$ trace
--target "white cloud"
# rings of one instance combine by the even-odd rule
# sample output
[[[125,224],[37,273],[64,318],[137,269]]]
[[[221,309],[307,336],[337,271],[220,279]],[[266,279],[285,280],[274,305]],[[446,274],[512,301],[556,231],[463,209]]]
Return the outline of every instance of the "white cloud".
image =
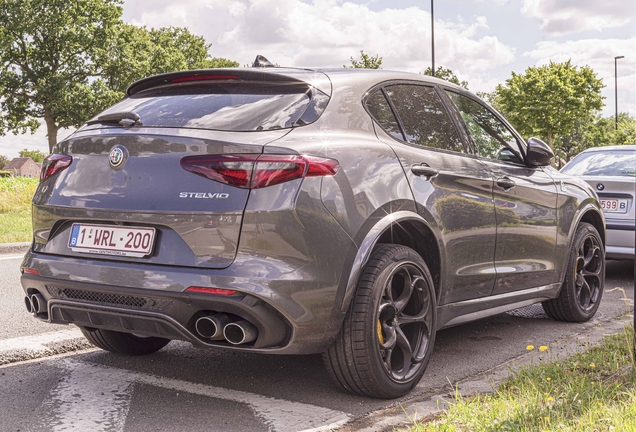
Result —
[[[540,22],[540,28],[553,35],[560,35],[591,30],[602,31],[603,29],[621,27],[632,21],[636,12],[636,3],[632,0],[524,0],[521,10],[523,14]]]
[[[182,0],[178,8],[168,1],[150,4],[137,0],[127,0],[125,7],[125,18],[134,23],[157,27],[172,25],[187,25],[192,32],[202,35],[213,44],[210,54],[235,60],[242,64],[250,64],[258,53],[275,63],[285,66],[341,67],[363,50],[368,54],[383,56],[383,68],[420,72],[430,65],[430,13],[418,7],[373,11],[367,5],[337,0],[315,0],[308,2],[297,0]],[[470,21],[451,22],[435,20],[436,64],[446,64],[466,73],[485,71],[514,60],[514,50],[491,35],[481,35],[489,30],[486,17],[475,17]]]
[[[571,59],[573,65],[591,67],[603,81],[606,86],[603,91],[606,106],[603,112],[605,116],[614,113],[615,86],[614,81],[614,57],[623,55],[627,58],[618,60],[618,67],[619,111],[624,112],[629,112],[633,115],[636,110],[636,60],[633,55],[636,50],[636,36],[628,39],[591,39],[560,42],[546,41],[538,43],[535,49],[522,55],[534,60],[536,65],[545,65],[551,61],[558,62],[563,62]]]

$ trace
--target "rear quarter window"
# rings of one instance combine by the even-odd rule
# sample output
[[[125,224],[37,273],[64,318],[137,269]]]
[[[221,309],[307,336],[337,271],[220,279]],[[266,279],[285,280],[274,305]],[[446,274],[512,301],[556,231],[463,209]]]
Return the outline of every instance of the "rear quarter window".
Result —
[[[404,137],[393,113],[384,95],[381,90],[377,90],[368,97],[365,102],[366,108],[372,116],[385,131],[393,137],[399,140],[404,140]]]

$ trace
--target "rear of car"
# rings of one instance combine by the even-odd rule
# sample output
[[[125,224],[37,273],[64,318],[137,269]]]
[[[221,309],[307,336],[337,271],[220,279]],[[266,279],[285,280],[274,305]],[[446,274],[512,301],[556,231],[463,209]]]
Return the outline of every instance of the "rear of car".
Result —
[[[318,71],[272,67],[178,72],[145,79],[132,84],[125,99],[88,122],[83,128],[57,145],[43,167],[42,180],[33,201],[34,244],[21,265],[26,309],[42,321],[76,324],[94,345],[115,353],[133,355],[154,353],[174,338],[197,345],[278,354],[322,354],[328,372],[341,387],[356,394],[377,397],[401,397],[418,383],[431,356],[437,329],[542,301],[551,318],[584,323],[596,313],[603,290],[604,266],[603,218],[595,195],[584,182],[545,168],[553,155],[547,144],[533,138],[524,146],[511,128],[477,98],[434,78],[388,71],[339,69]]]
[[[54,323],[73,323],[85,329],[95,328],[157,338],[187,340],[197,345],[238,346],[242,349],[284,350],[296,336],[309,342],[292,350],[311,349],[316,323],[329,319],[344,257],[352,246],[340,226],[311,191],[320,187],[321,178],[338,172],[338,161],[309,154],[299,154],[289,147],[269,146],[295,129],[316,122],[330,101],[331,85],[326,75],[310,71],[278,69],[272,72],[250,70],[182,72],[149,78],[133,84],[124,100],[97,116],[55,148],[55,153],[44,162],[41,181],[33,201],[34,244],[23,263],[22,285],[27,294],[26,305],[40,319]],[[308,240],[304,227],[321,223],[326,229],[324,246]],[[330,260],[315,260],[318,251],[336,246]],[[305,302],[317,304],[320,313],[307,314]]]
[[[597,194],[605,215],[607,243],[606,250],[606,257],[612,259],[634,259],[635,253],[635,234],[636,226],[634,200],[636,193],[636,145],[625,145],[623,146],[612,146],[589,149],[579,154],[562,169],[562,173],[580,177],[593,187]]]

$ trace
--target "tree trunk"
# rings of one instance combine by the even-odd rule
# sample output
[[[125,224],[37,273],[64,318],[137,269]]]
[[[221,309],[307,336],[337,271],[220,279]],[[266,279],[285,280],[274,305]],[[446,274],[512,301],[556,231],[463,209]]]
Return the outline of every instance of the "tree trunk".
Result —
[[[53,147],[57,142],[57,134],[59,129],[59,125],[56,125],[54,116],[50,112],[48,108],[45,108],[44,118],[47,128],[47,134],[49,149],[49,153],[53,153]]]

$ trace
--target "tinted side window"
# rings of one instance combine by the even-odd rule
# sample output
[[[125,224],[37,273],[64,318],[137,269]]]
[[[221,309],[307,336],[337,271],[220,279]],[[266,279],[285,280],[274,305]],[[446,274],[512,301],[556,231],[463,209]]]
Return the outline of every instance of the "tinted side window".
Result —
[[[516,138],[506,126],[490,111],[484,106],[464,96],[451,92],[446,92],[458,109],[467,127],[468,132],[474,143],[477,154],[480,156],[492,159],[496,159],[508,162],[523,163]]]
[[[373,117],[388,134],[399,140],[404,140],[404,137],[392,111],[384,95],[381,90],[377,90],[368,97],[365,103],[369,112]]]
[[[464,147],[448,113],[439,97],[433,88],[428,86],[399,84],[385,87],[385,92],[393,104],[404,130],[408,142],[424,146],[460,152],[464,152]]]

